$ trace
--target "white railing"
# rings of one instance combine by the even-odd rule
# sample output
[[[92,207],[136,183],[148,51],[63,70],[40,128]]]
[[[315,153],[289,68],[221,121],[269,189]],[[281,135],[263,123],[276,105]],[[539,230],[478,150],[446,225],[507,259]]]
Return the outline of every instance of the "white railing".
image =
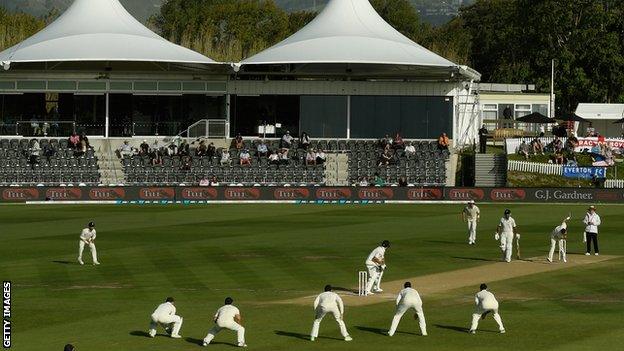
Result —
[[[217,139],[226,138],[228,133],[227,128],[227,120],[211,120],[205,119],[197,122],[188,127],[186,131],[186,137],[191,138],[202,138]]]
[[[605,181],[604,186],[606,188],[624,188],[624,180],[620,179],[610,179]]]
[[[518,161],[508,160],[508,171],[516,171],[532,173],[536,173],[548,175],[563,175],[563,165],[531,162],[525,161]]]

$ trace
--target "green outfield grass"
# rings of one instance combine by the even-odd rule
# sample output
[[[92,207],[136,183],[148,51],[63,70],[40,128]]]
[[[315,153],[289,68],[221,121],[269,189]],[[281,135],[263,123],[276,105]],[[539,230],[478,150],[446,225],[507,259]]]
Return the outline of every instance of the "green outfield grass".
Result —
[[[14,350],[61,350],[64,343],[73,342],[79,350],[196,350],[212,323],[210,318],[226,296],[232,296],[243,315],[249,350],[598,350],[617,350],[624,342],[624,258],[492,283],[489,289],[498,295],[508,334],[500,335],[492,318],[482,322],[477,336],[467,333],[476,285],[423,298],[429,337],[420,337],[416,322],[406,314],[394,338],[381,335],[389,326],[393,313],[392,302],[358,307],[346,306],[345,320],[354,342],[341,341],[337,326],[329,316],[322,322],[320,339],[313,343],[306,340],[314,319],[311,306],[277,305],[270,302],[319,293],[327,283],[342,287],[355,287],[364,259],[380,240],[387,239],[393,243],[387,254],[388,270],[383,278],[388,281],[491,263],[500,256],[492,233],[505,207],[501,205],[483,205],[477,246],[467,246],[464,224],[460,220],[461,205],[347,205],[73,206],[0,206],[0,275],[14,284],[12,300]],[[584,206],[560,205],[513,205],[513,213],[522,234],[523,257],[546,256],[550,232],[569,211],[573,213],[568,249],[572,252],[584,252],[581,239]],[[177,298],[178,314],[184,317],[181,341],[160,336],[154,339],[145,336],[151,312],[167,295]],[[600,240],[602,254],[624,255],[624,206],[598,206],[602,221]],[[100,266],[76,265],[78,234],[90,219],[97,223]],[[236,335],[225,331],[218,335],[210,350],[232,350]],[[92,262],[86,249],[86,264]]]

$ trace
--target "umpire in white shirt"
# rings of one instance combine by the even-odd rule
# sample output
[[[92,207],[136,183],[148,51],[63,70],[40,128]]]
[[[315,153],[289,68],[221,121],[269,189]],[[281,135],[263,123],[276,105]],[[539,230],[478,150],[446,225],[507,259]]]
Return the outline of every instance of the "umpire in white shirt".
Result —
[[[599,255],[598,236],[598,228],[601,224],[601,218],[596,212],[595,206],[590,206],[583,221],[586,226],[585,231],[585,236],[584,240],[586,243],[586,255],[591,255],[591,249],[592,243],[593,241],[594,253],[597,257]]]

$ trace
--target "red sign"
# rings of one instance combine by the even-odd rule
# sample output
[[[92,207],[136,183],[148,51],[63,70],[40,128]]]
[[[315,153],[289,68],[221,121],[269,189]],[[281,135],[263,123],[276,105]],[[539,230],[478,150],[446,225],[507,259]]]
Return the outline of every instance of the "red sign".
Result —
[[[460,189],[451,189],[448,194],[450,200],[482,200],[484,197],[484,190],[477,188],[464,188]]]
[[[279,188],[274,191],[274,200],[297,200],[308,199],[310,193],[307,188]]]
[[[596,200],[603,201],[616,201],[620,199],[620,198],[619,194],[611,192],[599,191],[596,194]]]
[[[507,189],[493,189],[490,193],[490,198],[495,201],[506,201],[523,200],[526,198],[526,194],[525,190],[521,189],[505,188]]]
[[[388,188],[361,188],[358,192],[359,199],[366,200],[390,200],[394,198],[394,194],[392,189]]]
[[[79,188],[49,188],[46,192],[46,199],[53,200],[82,200],[82,190]]]
[[[410,200],[441,200],[443,197],[443,193],[442,189],[432,188],[410,188],[407,192],[407,198]]]
[[[153,187],[149,188],[139,188],[139,198],[142,200],[170,200],[175,198],[175,188],[164,188]]]
[[[38,199],[39,195],[39,191],[34,188],[8,188],[3,190],[2,195],[2,199],[8,201],[25,201],[34,200]]]
[[[316,195],[317,199],[322,200],[331,200],[350,199],[352,195],[351,189],[347,188],[322,188],[316,190]]]
[[[110,188],[103,187],[99,188],[91,188],[89,192],[89,199],[94,200],[121,200],[125,199],[125,190],[122,188]]]
[[[256,200],[260,198],[260,188],[227,188],[225,191],[225,198],[228,200]]]
[[[212,200],[218,197],[217,189],[213,188],[183,188],[181,193],[181,197],[186,200]]]

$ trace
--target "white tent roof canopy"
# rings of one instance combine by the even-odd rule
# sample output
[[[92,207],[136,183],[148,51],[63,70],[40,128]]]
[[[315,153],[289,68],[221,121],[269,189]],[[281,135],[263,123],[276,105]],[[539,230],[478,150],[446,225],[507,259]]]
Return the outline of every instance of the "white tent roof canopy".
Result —
[[[189,64],[216,64],[216,62],[196,52],[170,42],[164,39],[144,26],[125,10],[118,0],[74,0],[73,4],[56,20],[41,31],[20,43],[0,53],[0,61],[7,67],[10,63],[51,62],[101,61],[154,62]]]
[[[281,42],[241,62],[242,67],[256,65],[313,65],[324,64],[331,65],[342,64],[348,67],[355,65],[407,66],[436,69],[442,69],[446,72],[456,72],[468,78],[477,80],[481,77],[477,71],[458,65],[430,51],[414,42],[396,30],[381,17],[367,0],[330,0],[321,13],[305,27]]]
[[[624,104],[610,104],[588,103],[579,103],[576,110],[576,114],[579,116],[589,120],[618,120],[624,118]]]

